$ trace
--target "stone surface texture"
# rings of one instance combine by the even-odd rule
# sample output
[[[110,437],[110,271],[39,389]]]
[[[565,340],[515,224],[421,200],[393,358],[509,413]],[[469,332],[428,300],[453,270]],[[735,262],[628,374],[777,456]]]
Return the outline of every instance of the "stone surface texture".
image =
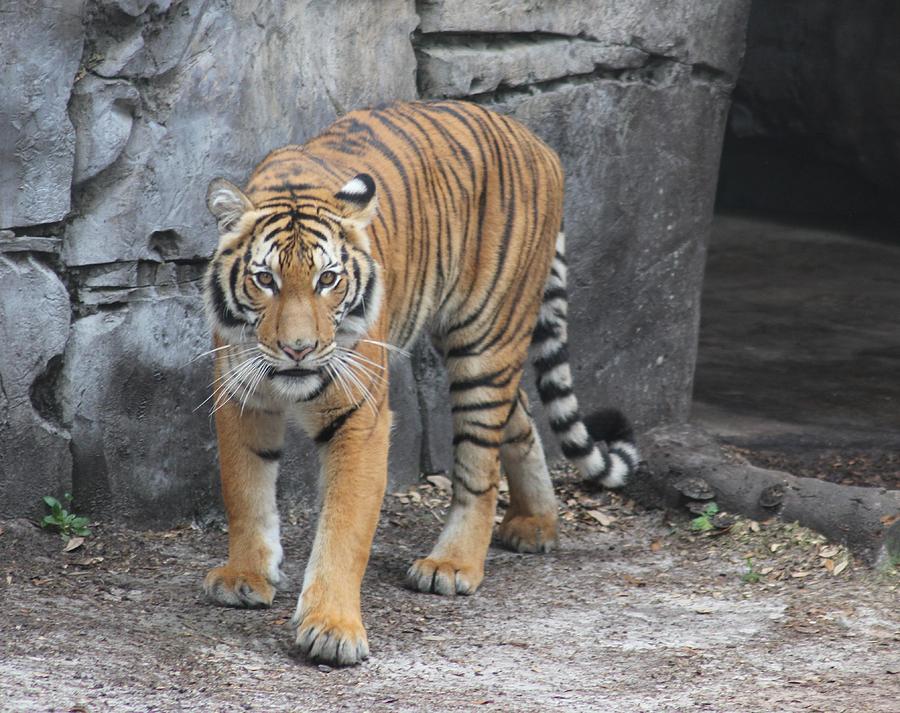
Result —
[[[741,160],[735,175],[727,199],[731,207],[797,212],[797,196],[779,199],[785,185],[814,211],[821,213],[891,210],[895,227],[900,216],[895,197],[900,175],[900,52],[900,5],[892,0],[838,0],[822,3],[799,0],[757,0],[752,6],[747,35],[747,51],[729,124],[729,135],[734,141],[735,161]],[[739,194],[759,181],[753,166],[753,158],[765,163],[769,173],[782,174],[770,194],[763,186],[763,197]],[[874,206],[865,199],[874,193],[880,193]],[[781,167],[785,152],[795,160]],[[813,185],[806,197],[803,182]],[[810,160],[822,163],[809,167]]]
[[[70,186],[74,169],[75,135],[67,110],[74,78],[81,62],[84,33],[82,22],[85,0],[56,0],[44,3],[32,0],[0,7],[0,229],[48,223],[64,219],[70,210]]]
[[[54,390],[54,384],[66,343],[70,324],[69,296],[58,276],[34,256],[17,253],[0,253],[0,500],[4,510],[28,512],[47,494],[60,494],[71,487],[70,436],[61,426],[61,413]]]
[[[0,509],[3,515],[38,515],[41,496],[71,488],[81,510],[146,526],[206,519],[219,511],[214,430],[202,403],[209,393],[210,362],[192,358],[209,347],[198,282],[216,239],[203,202],[208,180],[221,175],[241,184],[267,150],[305,141],[349,109],[391,100],[449,96],[477,101],[519,117],[560,152],[566,167],[574,365],[584,403],[625,407],[641,427],[682,420],[687,413],[694,360],[699,289],[724,117],[741,56],[748,2],[735,0],[714,6],[690,1],[621,0],[601,6],[584,0],[558,2],[297,1],[77,0],[51,3],[24,2],[0,12],[0,288],[1,292]],[[391,488],[450,465],[444,375],[425,342],[393,367],[392,400],[396,413]],[[281,489],[290,498],[303,500],[315,492],[315,452],[304,437],[295,434],[284,461]]]

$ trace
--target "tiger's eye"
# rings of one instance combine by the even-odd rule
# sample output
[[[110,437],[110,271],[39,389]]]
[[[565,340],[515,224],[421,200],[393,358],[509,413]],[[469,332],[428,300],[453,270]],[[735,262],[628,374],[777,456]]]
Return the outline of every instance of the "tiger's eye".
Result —
[[[274,278],[272,274],[268,272],[260,272],[256,274],[256,279],[261,286],[270,287],[274,282]]]
[[[336,282],[337,276],[336,272],[330,271],[326,271],[321,274],[319,278],[319,283],[321,286],[328,287],[332,285]]]

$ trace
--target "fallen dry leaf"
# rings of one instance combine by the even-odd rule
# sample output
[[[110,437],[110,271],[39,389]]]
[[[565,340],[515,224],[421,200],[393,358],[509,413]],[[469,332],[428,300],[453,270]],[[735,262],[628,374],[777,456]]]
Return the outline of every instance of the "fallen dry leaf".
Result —
[[[804,578],[812,574],[808,571],[794,571],[796,572],[792,572],[791,577],[794,578]]]
[[[452,491],[452,483],[450,479],[443,475],[437,474],[427,476],[426,480],[432,485],[442,491],[448,493]]]
[[[84,558],[78,561],[74,562],[75,565],[82,566],[91,566],[95,564],[98,564],[104,561],[103,557],[98,556],[94,557]]]
[[[761,528],[759,522],[755,521],[756,520],[751,520],[749,524],[749,527],[751,531],[756,532],[760,532]]]
[[[818,556],[822,558],[832,558],[838,553],[840,548],[837,546],[832,545],[832,546],[823,547],[823,548],[819,550]]]
[[[824,560],[823,564],[827,571],[832,572],[833,572],[834,568],[835,568],[835,564],[833,559],[828,558]]]
[[[845,570],[849,564],[849,560],[844,560],[836,565],[832,571],[832,574],[836,576]]]
[[[661,539],[657,539],[651,542],[650,547],[651,551],[656,552],[662,549],[663,543]]]
[[[587,510],[586,514],[600,523],[603,527],[608,527],[618,519],[614,517],[597,510]]]
[[[79,537],[78,536],[69,538],[64,547],[64,552],[70,552],[80,547],[84,542],[84,537]]]

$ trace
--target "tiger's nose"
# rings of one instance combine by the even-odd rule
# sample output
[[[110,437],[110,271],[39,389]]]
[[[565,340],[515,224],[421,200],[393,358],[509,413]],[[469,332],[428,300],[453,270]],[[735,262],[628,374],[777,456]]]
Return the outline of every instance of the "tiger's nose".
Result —
[[[300,348],[295,348],[279,342],[279,346],[286,355],[292,359],[298,362],[315,350],[316,344],[311,345],[307,344],[303,345],[298,345]]]

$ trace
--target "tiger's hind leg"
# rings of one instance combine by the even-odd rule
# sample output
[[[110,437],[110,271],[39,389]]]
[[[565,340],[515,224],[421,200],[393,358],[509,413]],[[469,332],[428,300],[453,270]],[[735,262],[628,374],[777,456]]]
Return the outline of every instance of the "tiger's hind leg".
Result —
[[[407,583],[413,589],[447,595],[474,593],[484,577],[484,562],[492,535],[500,474],[500,453],[503,437],[522,373],[522,361],[516,359],[514,354],[486,354],[450,357],[447,362],[450,377],[451,407],[454,425],[454,464],[452,473],[453,491],[451,507],[439,539],[428,556],[413,563],[407,574]]]
[[[557,543],[557,504],[541,441],[532,417],[528,410],[528,401],[524,390],[520,388],[509,419],[506,425],[500,453],[502,466],[509,482],[510,504],[498,529],[497,540],[502,545],[517,552],[549,552]]]

